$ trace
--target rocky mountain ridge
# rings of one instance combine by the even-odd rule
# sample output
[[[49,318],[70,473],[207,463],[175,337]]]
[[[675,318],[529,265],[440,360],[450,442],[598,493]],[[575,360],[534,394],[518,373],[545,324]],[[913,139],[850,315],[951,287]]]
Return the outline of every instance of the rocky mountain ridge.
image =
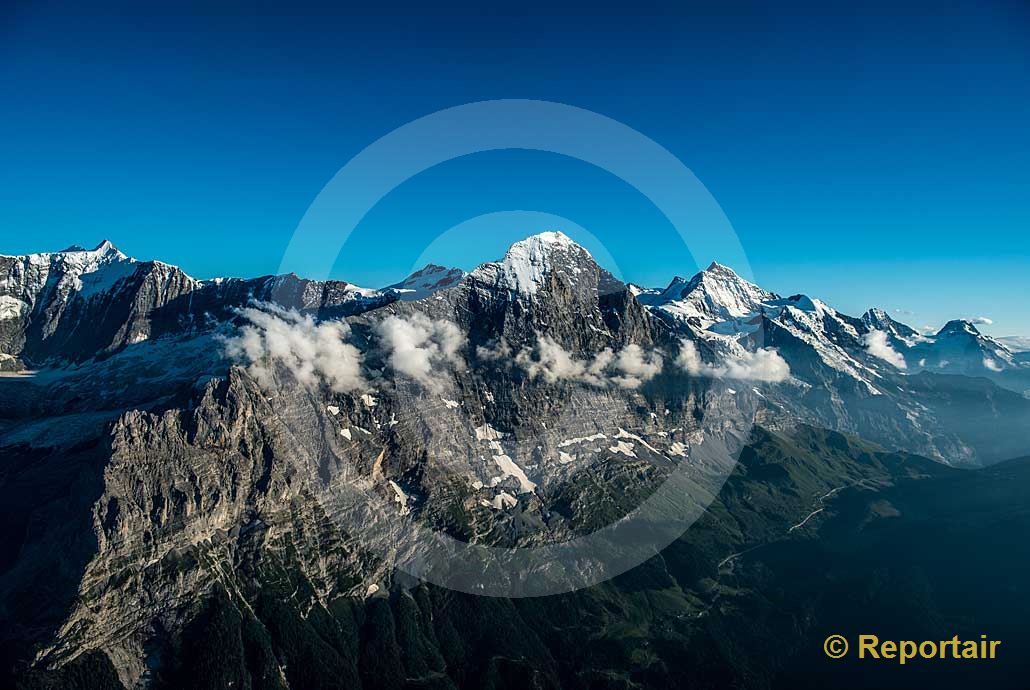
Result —
[[[177,267],[158,261],[139,262],[121,253],[107,240],[92,250],[74,248],[62,252],[0,257],[0,364],[6,370],[41,367],[49,364],[78,363],[109,354],[152,338],[208,330],[231,316],[234,310],[254,300],[272,301],[287,307],[313,312],[326,317],[349,315],[393,301],[396,297],[339,281],[313,282],[292,274],[248,279],[231,278],[203,281],[192,278]]]
[[[760,381],[768,374],[757,371],[755,356],[782,358],[787,377],[777,386],[744,386],[747,392],[760,390],[767,408],[787,411],[774,426],[802,421],[830,426],[957,463],[1001,459],[1008,450],[971,447],[968,439],[975,431],[942,427],[938,410],[946,394],[950,411],[956,399],[970,396],[965,381],[937,374],[987,377],[1018,394],[998,393],[1007,409],[1019,409],[1030,365],[966,322],[955,322],[935,336],[924,336],[875,309],[858,319],[840,313],[820,301],[800,294],[784,299],[742,279],[730,269],[715,263],[689,280],[675,279],[662,291],[625,286],[599,267],[587,252],[562,233],[551,232],[516,243],[499,263],[488,263],[454,281],[459,272],[437,270],[419,299],[395,289],[369,290],[338,281],[308,281],[292,275],[247,279],[194,280],[177,268],[158,262],[135,262],[106,242],[91,250],[0,259],[0,299],[23,306],[6,310],[0,343],[4,368],[12,370],[108,357],[150,340],[194,338],[230,330],[239,324],[238,309],[254,303],[273,303],[323,320],[377,313],[368,328],[389,315],[419,313],[456,323],[475,348],[508,348],[511,358],[527,348],[539,357],[540,342],[560,345],[547,352],[587,362],[606,349],[616,352],[631,344],[662,350],[664,369],[674,368],[682,340],[694,342],[709,373],[721,373],[723,380]],[[921,374],[929,375],[936,400],[925,400],[926,382],[912,383]],[[416,306],[402,309],[399,300]]]

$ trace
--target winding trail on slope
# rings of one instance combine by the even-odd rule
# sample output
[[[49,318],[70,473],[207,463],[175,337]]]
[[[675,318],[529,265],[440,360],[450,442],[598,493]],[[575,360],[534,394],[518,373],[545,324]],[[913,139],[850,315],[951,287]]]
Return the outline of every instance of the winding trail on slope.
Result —
[[[825,510],[825,501],[844,489],[856,486],[864,486],[870,483],[874,484],[874,488],[877,481],[890,479],[889,474],[882,477],[872,478],[865,478],[848,483],[832,489],[816,499],[819,507],[811,512],[802,520],[798,523],[788,528],[787,535],[802,527],[815,516]],[[735,559],[750,552],[774,542],[771,541],[755,545],[742,551],[731,554],[718,563],[717,568],[720,570]]]
[[[823,512],[824,508],[819,508],[810,513],[800,522],[792,526],[788,529],[788,533],[792,532],[797,529],[804,526],[810,519],[821,512]]]

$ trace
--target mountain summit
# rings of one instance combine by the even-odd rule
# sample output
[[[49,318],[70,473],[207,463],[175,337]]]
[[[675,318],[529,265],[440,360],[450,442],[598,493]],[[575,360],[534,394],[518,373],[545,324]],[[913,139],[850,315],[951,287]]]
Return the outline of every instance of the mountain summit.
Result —
[[[471,274],[479,280],[524,296],[533,296],[546,287],[554,276],[561,275],[567,280],[576,283],[587,274],[596,272],[599,268],[588,251],[561,232],[551,231],[531,236],[511,245],[500,262],[481,265]]]
[[[449,268],[431,263],[401,281],[388,286],[384,291],[395,294],[401,301],[413,301],[422,299],[431,295],[440,290],[450,288],[458,284],[465,275],[465,272],[458,268]]]
[[[884,309],[872,308],[865,313],[862,317],[862,321],[868,326],[873,329],[883,331],[889,334],[907,341],[920,338],[918,332],[905,324],[894,320]]]
[[[708,268],[698,273],[688,280],[680,277],[674,278],[666,288],[658,294],[644,294],[639,297],[642,303],[659,309],[676,319],[693,320],[704,327],[733,318],[741,318],[760,311],[763,303],[778,299],[778,295],[765,290],[741,277],[729,267],[713,262]]]
[[[113,255],[123,259],[128,258],[125,254],[120,251],[110,240],[104,239],[91,251],[94,253],[104,255]]]
[[[955,319],[947,322],[938,332],[937,336],[965,335],[978,336],[982,335],[972,322],[964,319]]]

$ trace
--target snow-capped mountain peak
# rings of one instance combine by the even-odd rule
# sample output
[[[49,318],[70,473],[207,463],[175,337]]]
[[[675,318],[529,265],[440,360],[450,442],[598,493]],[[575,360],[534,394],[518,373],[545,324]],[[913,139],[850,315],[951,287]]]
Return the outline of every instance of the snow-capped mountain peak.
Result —
[[[104,240],[91,251],[75,245],[59,252],[47,252],[16,256],[4,256],[6,277],[4,283],[4,291],[10,299],[18,299],[30,306],[51,279],[55,280],[53,289],[59,292],[63,290],[77,293],[85,298],[107,289],[136,270],[137,262],[120,251],[109,240]]]
[[[937,337],[964,334],[966,335],[977,336],[981,335],[980,331],[969,321],[962,319],[956,319],[947,322],[937,333]]]
[[[721,264],[716,261],[712,261],[706,269],[701,273],[710,274],[720,274],[739,278],[738,274],[733,269],[728,266]]]
[[[124,277],[132,274],[136,269],[136,260],[129,257],[120,251],[108,240],[104,240],[92,250],[57,253],[50,265],[60,264],[63,271],[63,276],[80,295],[86,298],[90,296],[107,290]]]
[[[500,262],[480,265],[472,274],[477,279],[520,294],[535,295],[545,283],[548,276],[554,272],[564,273],[569,280],[575,280],[583,271],[585,266],[597,267],[595,261],[588,251],[563,233],[554,230],[534,235],[511,245]]]
[[[779,298],[776,294],[765,290],[741,277],[728,267],[714,262],[706,269],[698,273],[688,280],[676,276],[660,294],[643,294],[637,298],[643,303],[660,309],[676,319],[697,319],[703,327],[725,320],[744,317],[760,312],[764,303]]]
[[[413,273],[404,280],[386,287],[383,291],[394,293],[400,300],[407,301],[420,300],[440,290],[450,288],[458,284],[465,275],[464,271],[458,268],[449,268],[430,263],[423,268]]]
[[[871,329],[885,332],[898,338],[904,341],[908,344],[912,344],[922,339],[922,336],[914,329],[892,318],[885,310],[878,308],[872,308],[865,313],[862,317],[862,321]]]
[[[543,246],[550,245],[583,248],[569,237],[560,231],[545,231],[528,237],[513,244],[509,251],[514,248],[521,245],[538,245]]]
[[[94,248],[90,253],[100,256],[107,257],[111,257],[117,260],[124,260],[130,258],[123,253],[109,240],[105,239]]]
[[[981,332],[969,320],[957,319],[947,322],[936,334],[923,337],[921,342],[912,348],[910,359],[915,360],[921,368],[943,373],[956,373],[970,375],[990,375],[999,374],[1008,369],[1019,368],[1020,364],[1005,344]]]
[[[862,317],[864,322],[871,326],[875,326],[880,330],[886,330],[896,322],[889,316],[885,310],[878,308],[871,308]]]

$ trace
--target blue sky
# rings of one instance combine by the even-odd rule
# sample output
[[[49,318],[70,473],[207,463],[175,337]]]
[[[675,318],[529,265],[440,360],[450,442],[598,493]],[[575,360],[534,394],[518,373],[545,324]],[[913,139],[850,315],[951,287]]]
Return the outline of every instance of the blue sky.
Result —
[[[880,305],[918,328],[954,317],[988,316],[997,335],[1030,334],[1030,311],[1026,305],[1030,226],[1030,10],[1020,2],[813,4],[638,2],[629,10],[596,5],[517,4],[424,6],[394,4],[372,8],[230,3],[122,4],[75,8],[55,3],[13,3],[0,10],[0,132],[0,253],[22,253],[111,240],[130,255],[174,262],[199,277],[274,273],[304,212],[334,173],[368,144],[414,118],[461,103],[498,98],[551,99],[618,119],[664,146],[688,166],[718,201],[741,239],[757,281],[778,293],[806,292],[853,314]],[[334,276],[361,284],[380,286],[406,275],[438,235],[472,217],[522,208],[568,219],[603,243],[628,281],[657,285],[698,268],[661,213],[627,184],[587,164],[543,152],[505,151],[468,156],[433,168],[396,188],[355,228],[335,263]],[[439,243],[435,261],[468,267],[496,256],[509,241],[550,227],[501,228],[464,243]]]

